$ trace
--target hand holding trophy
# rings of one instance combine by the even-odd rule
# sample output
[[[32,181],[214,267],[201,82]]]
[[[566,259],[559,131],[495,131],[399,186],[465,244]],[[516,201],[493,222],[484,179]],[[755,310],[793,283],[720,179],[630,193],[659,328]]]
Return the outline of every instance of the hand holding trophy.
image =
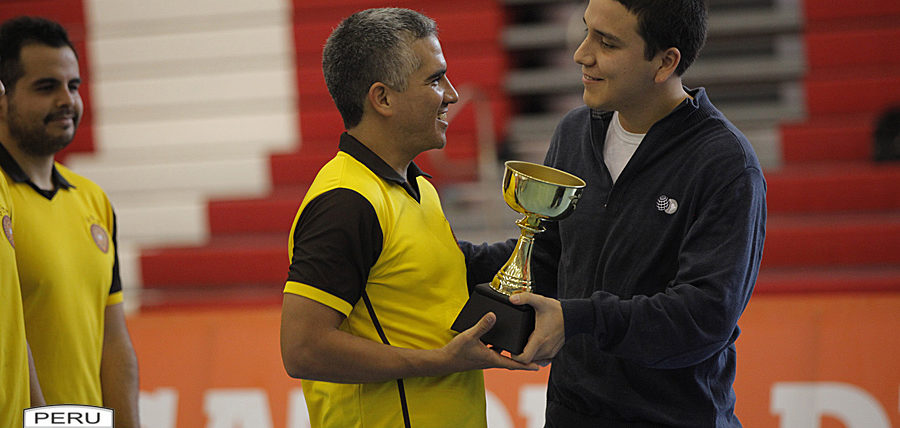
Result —
[[[481,284],[477,286],[451,328],[456,331],[462,331],[474,325],[485,313],[494,312],[497,317],[496,326],[482,337],[482,341],[492,345],[496,351],[506,350],[513,354],[521,353],[534,327],[534,310],[529,306],[518,306],[509,302],[509,296],[523,292],[532,292],[531,257],[535,233],[542,232],[541,221],[552,221],[564,219],[573,211],[585,185],[584,181],[573,175],[547,166],[521,161],[507,161],[503,182],[503,196],[506,203],[514,210],[525,216],[515,223],[521,228],[521,234],[510,258],[496,275],[490,284]]]

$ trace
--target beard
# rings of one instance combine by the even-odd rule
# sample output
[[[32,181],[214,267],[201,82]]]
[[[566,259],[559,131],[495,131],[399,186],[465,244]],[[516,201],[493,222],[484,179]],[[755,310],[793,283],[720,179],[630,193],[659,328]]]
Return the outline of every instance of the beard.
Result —
[[[58,110],[44,117],[40,122],[30,121],[19,115],[13,104],[9,104],[7,126],[10,134],[18,143],[19,149],[31,156],[39,157],[52,156],[69,145],[73,139],[81,117],[69,109]],[[73,115],[73,125],[71,131],[58,135],[50,135],[47,131],[46,125],[52,120],[65,115]]]

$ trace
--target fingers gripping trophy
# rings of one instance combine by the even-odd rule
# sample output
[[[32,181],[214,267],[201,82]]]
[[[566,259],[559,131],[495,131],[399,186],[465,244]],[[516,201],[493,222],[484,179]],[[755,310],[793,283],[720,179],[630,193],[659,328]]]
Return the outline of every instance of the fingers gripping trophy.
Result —
[[[476,323],[485,313],[494,312],[497,317],[496,325],[481,340],[492,345],[496,351],[506,350],[513,354],[521,353],[534,327],[534,310],[529,306],[518,306],[509,302],[509,296],[518,293],[532,291],[531,258],[535,234],[545,230],[541,225],[541,221],[558,221],[572,214],[585,186],[585,182],[576,176],[551,167],[522,161],[507,161],[505,167],[502,192],[505,202],[514,210],[525,216],[515,223],[521,228],[521,234],[510,258],[495,276],[490,284],[481,284],[476,287],[452,327],[456,331],[462,331]]]

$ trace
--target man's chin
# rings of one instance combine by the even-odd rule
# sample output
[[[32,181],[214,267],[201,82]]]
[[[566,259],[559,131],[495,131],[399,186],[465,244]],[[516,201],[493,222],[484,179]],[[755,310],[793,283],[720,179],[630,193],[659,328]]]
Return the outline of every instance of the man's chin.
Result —
[[[586,91],[583,95],[583,101],[585,105],[592,109],[597,110],[606,110],[605,106],[602,100],[601,101],[598,97],[590,95]]]
[[[73,139],[69,138],[64,141],[61,140],[46,142],[39,144],[20,144],[20,149],[31,156],[40,157],[52,156],[66,148],[70,144]]]

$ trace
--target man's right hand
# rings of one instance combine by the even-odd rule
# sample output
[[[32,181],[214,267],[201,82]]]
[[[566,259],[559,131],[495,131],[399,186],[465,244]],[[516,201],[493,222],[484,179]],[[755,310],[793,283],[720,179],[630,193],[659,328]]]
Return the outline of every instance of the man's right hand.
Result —
[[[460,333],[440,350],[446,355],[448,366],[452,372],[478,369],[497,368],[505,368],[511,370],[526,370],[535,371],[540,369],[540,365],[533,363],[525,364],[515,361],[496,352],[483,343],[480,338],[492,328],[496,322],[496,315],[492,313],[487,313],[472,327]]]

